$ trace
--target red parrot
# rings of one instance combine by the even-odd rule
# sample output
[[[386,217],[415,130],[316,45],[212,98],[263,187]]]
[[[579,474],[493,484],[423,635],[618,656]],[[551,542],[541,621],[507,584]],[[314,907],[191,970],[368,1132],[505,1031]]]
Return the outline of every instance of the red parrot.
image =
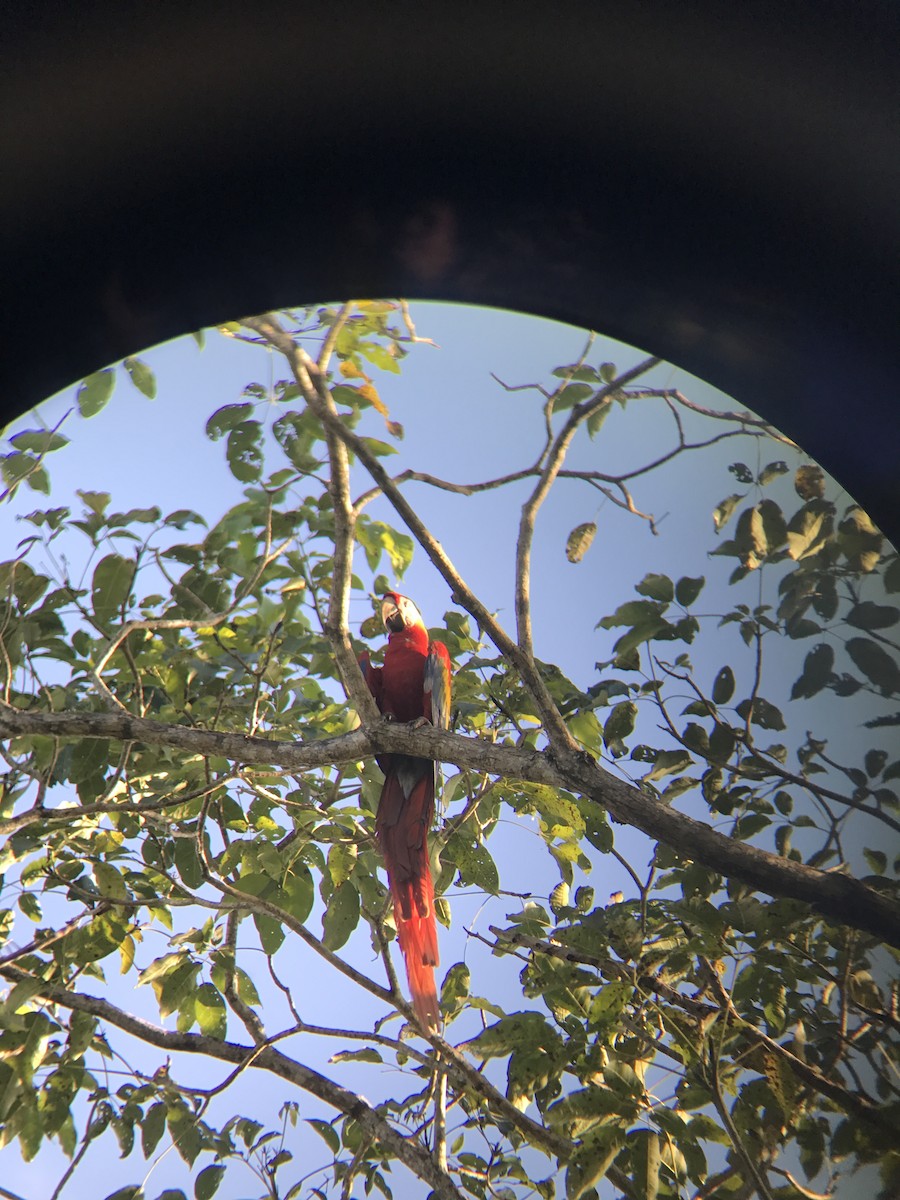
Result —
[[[376,835],[385,861],[394,908],[395,920],[415,1011],[425,1030],[439,1032],[442,1022],[433,973],[439,960],[427,837],[434,816],[437,764],[432,760],[397,754],[380,756],[377,761],[385,776],[376,816]],[[430,639],[418,609],[409,598],[391,591],[382,598],[381,615],[389,637],[382,668],[372,666],[366,651],[358,659],[367,684],[383,716],[399,722],[426,721],[439,728],[448,728],[451,690],[451,665],[446,645]]]

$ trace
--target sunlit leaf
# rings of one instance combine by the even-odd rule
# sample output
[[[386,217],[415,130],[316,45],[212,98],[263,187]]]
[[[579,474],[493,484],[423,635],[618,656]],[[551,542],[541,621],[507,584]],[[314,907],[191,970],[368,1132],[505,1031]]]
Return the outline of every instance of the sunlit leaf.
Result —
[[[125,358],[123,365],[133,384],[141,393],[151,400],[156,398],[157,392],[157,387],[155,375],[153,371],[145,361],[135,357]]]
[[[76,395],[76,399],[81,417],[88,418],[94,416],[102,410],[111,398],[115,385],[115,369],[107,368],[85,378],[79,386]]]
[[[591,545],[597,532],[596,522],[587,522],[574,528],[568,536],[566,546],[566,556],[569,562],[576,563],[580,562]]]
[[[351,883],[345,883],[337,888],[327,904],[323,917],[323,941],[328,950],[338,950],[345,944],[358,923],[360,914],[359,893]]]
[[[121,611],[128,598],[134,578],[135,566],[133,562],[116,554],[106,555],[98,564],[93,573],[91,590],[93,610],[99,621],[105,624],[113,620]]]
[[[797,494],[805,501],[820,499],[824,496],[825,478],[822,470],[817,464],[804,464],[796,469],[794,484]]]

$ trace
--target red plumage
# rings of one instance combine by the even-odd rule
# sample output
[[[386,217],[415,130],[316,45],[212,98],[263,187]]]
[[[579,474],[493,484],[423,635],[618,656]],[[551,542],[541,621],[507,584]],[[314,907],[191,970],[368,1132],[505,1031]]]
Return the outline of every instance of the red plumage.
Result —
[[[385,778],[376,816],[376,834],[385,860],[392,897],[399,943],[404,956],[414,1008],[425,1030],[437,1032],[442,1022],[433,973],[439,959],[427,838],[434,816],[437,767],[433,761],[406,755],[385,755],[377,759]],[[450,659],[444,644],[430,641],[421,617],[412,601],[396,593],[386,593],[382,603],[382,616],[390,637],[382,668],[373,667],[364,652],[359,662],[378,708],[387,717],[404,723],[422,719],[445,729],[449,722],[450,690]]]

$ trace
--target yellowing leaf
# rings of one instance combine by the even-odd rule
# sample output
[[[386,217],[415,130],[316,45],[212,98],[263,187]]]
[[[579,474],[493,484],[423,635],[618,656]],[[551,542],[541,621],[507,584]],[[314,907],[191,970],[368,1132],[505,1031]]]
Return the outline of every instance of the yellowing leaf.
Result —
[[[387,407],[381,399],[373,383],[367,382],[361,386],[358,390],[359,395],[369,401],[379,414],[387,419],[388,413]]]
[[[133,938],[129,934],[119,946],[121,961],[120,973],[124,975],[128,973],[133,964],[135,953],[135,943]]]
[[[569,562],[574,563],[580,562],[592,543],[597,531],[597,525],[593,522],[586,522],[575,527],[569,534],[566,545],[566,556]]]
[[[356,364],[349,360],[345,360],[340,363],[339,370],[342,376],[346,378],[362,378],[368,380],[369,378]]]

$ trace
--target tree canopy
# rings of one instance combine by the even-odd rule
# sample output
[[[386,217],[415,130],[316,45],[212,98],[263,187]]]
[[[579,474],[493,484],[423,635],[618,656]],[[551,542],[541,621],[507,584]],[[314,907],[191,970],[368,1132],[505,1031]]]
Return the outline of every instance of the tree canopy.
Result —
[[[522,460],[515,470],[475,481],[441,457],[390,472],[405,431],[391,411],[391,380],[423,341],[404,302],[359,302],[245,318],[213,334],[248,341],[281,367],[208,416],[206,430],[243,495],[228,511],[128,509],[91,487],[89,462],[76,502],[23,514],[24,535],[0,567],[0,734],[3,738],[0,1056],[0,1140],[32,1160],[52,1138],[70,1159],[53,1200],[88,1167],[97,1146],[118,1146],[132,1181],[102,1194],[124,1200],[393,1195],[728,1200],[838,1196],[852,1172],[877,1165],[884,1200],[899,1188],[896,959],[900,938],[894,855],[898,830],[900,558],[868,516],[786,437],[749,412],[709,409],[658,379],[656,358],[617,370],[591,335],[577,361],[550,365],[542,381],[499,383],[539,420],[539,444],[511,443]],[[431,840],[442,934],[461,955],[439,969],[443,1035],[424,1033],[407,1001],[373,821],[381,784],[375,753],[410,752],[444,763],[443,813]],[[364,646],[377,658],[384,637],[372,600],[402,582],[414,554],[430,563],[432,591],[414,598],[454,662],[452,731],[383,722],[356,663]],[[605,555],[596,506],[655,532],[663,518],[641,510],[641,482],[685,457],[701,466],[722,443],[742,448],[722,482],[723,499],[679,551],[684,570],[621,581]],[[585,510],[556,552],[554,614],[566,626],[569,588],[589,595],[601,570],[621,595],[593,613],[606,655],[574,678],[546,659],[534,600],[536,534],[547,500],[567,487]],[[98,372],[79,385],[73,411],[52,427],[35,416],[10,433],[1,462],[6,501],[44,495],[71,428],[109,404],[122,377],[148,397],[157,389],[148,355]],[[453,565],[462,536],[488,538],[511,565],[506,623]],[[606,449],[610,427],[637,419],[670,429],[670,443],[636,467],[618,468]],[[515,494],[518,526],[512,535],[467,525],[470,497]],[[529,891],[512,887],[511,829],[526,827],[543,848]],[[422,517],[422,489],[455,498],[458,523],[431,528]],[[174,1186],[156,1187],[156,1165],[170,1147],[181,1164]],[[624,886],[610,895],[588,881],[613,867]],[[462,920],[472,896],[487,919]]]

